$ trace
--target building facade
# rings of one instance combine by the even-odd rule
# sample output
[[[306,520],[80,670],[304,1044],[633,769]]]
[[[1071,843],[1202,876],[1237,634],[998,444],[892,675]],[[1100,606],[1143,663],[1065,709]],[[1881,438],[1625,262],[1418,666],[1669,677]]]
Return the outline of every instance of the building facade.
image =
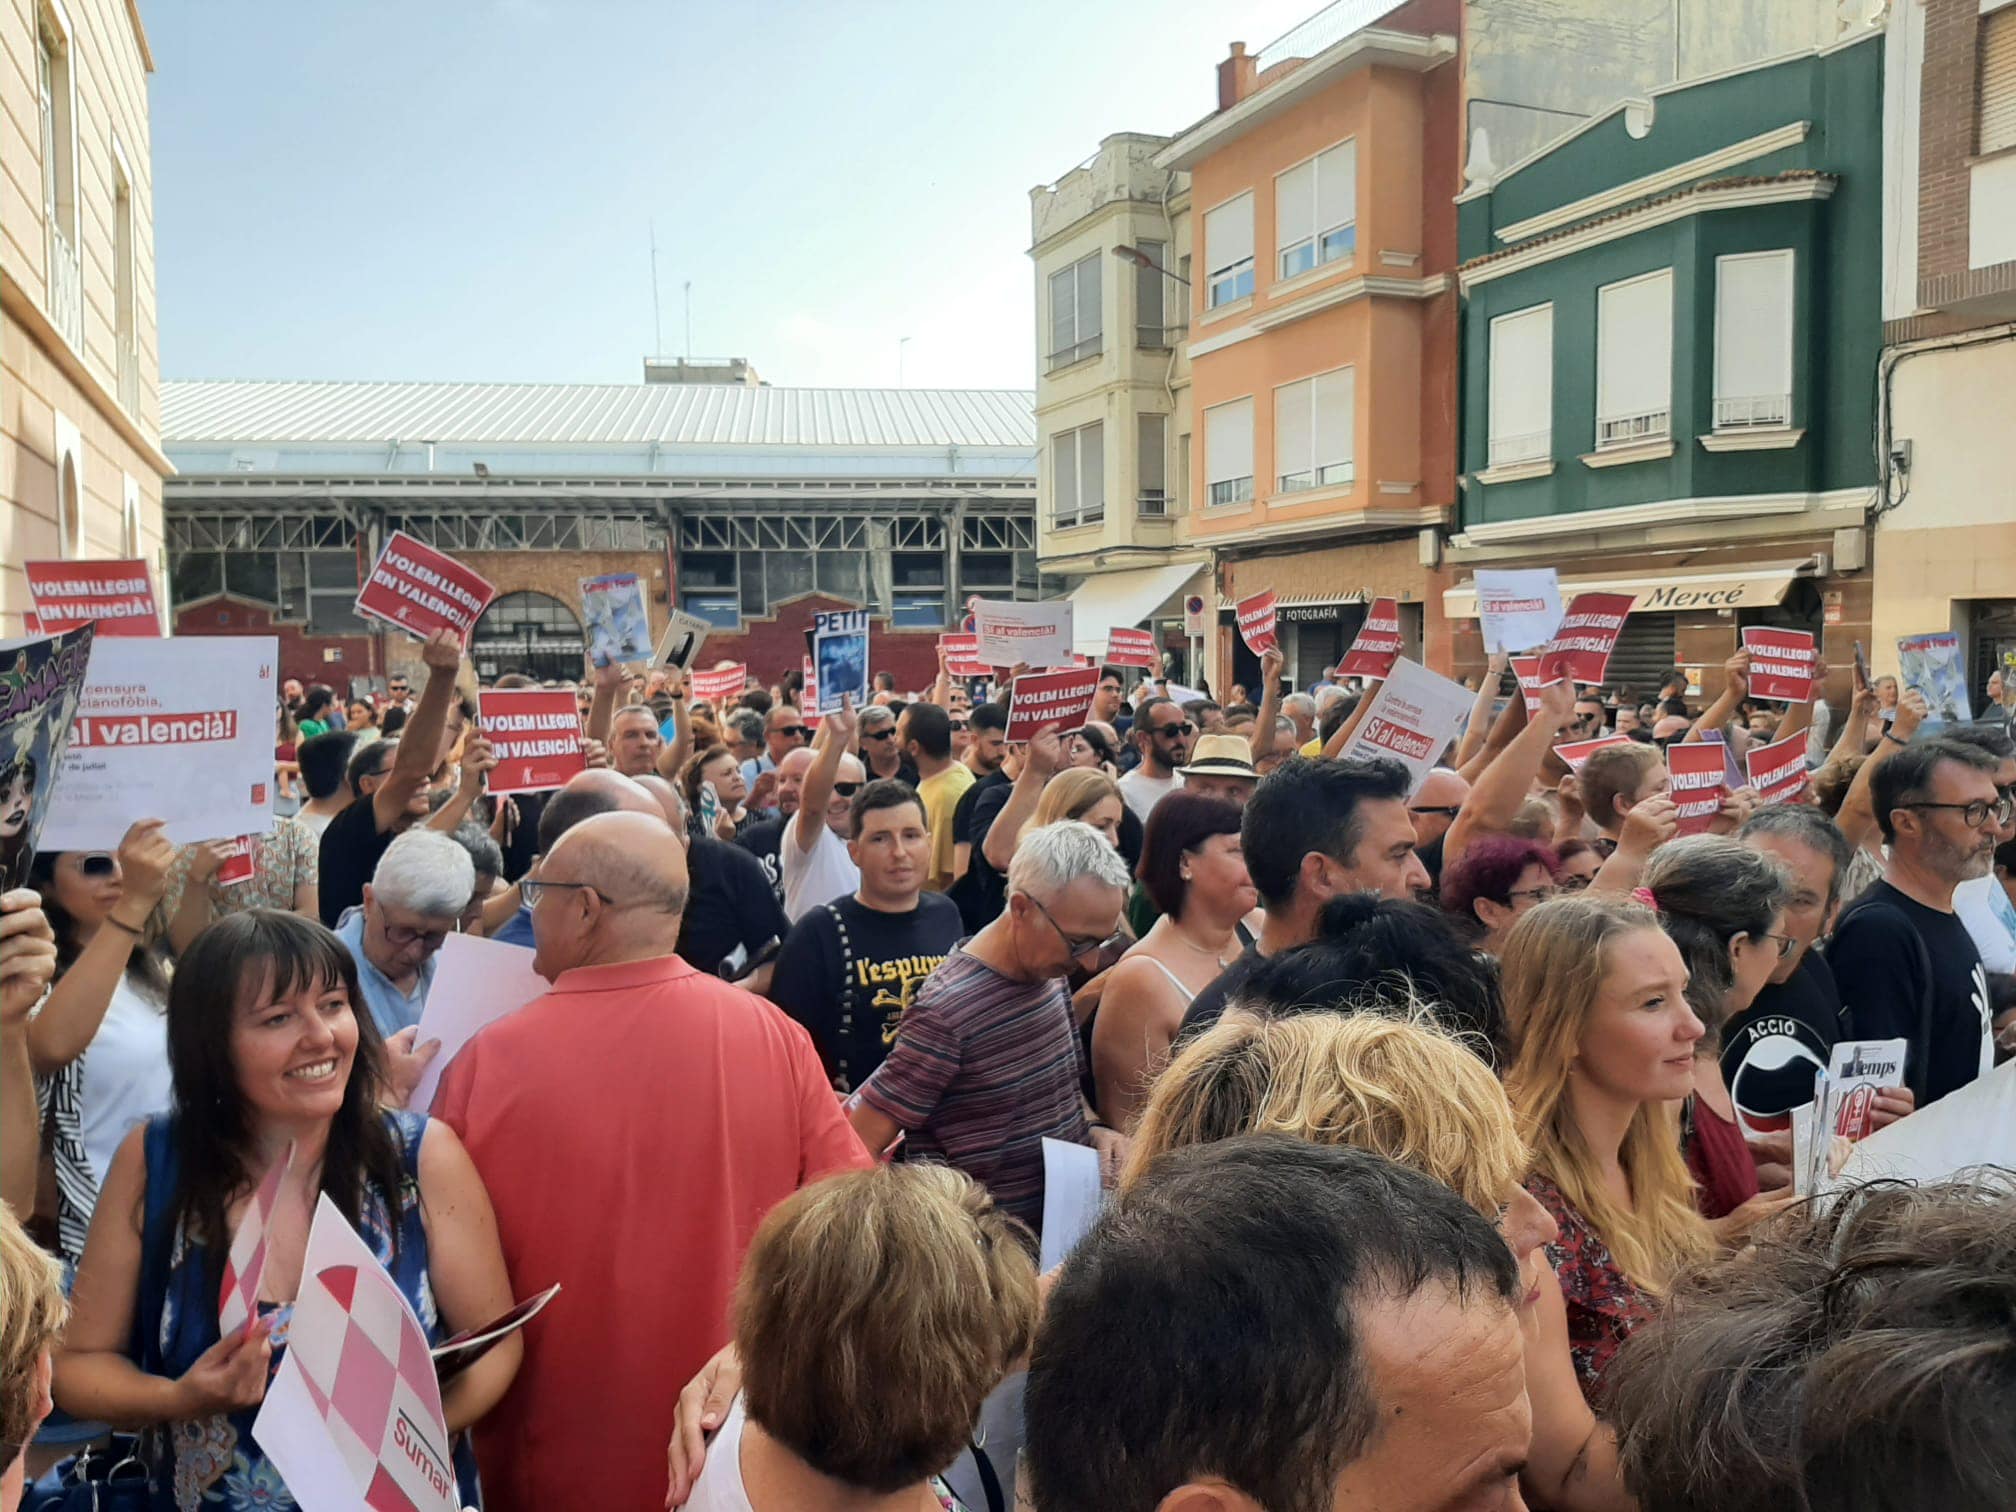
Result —
[[[1866,28],[1826,47],[1631,98],[1460,197],[1463,344],[1461,525],[1445,553],[1459,580],[1444,594],[1457,670],[1482,666],[1471,574],[1480,566],[1557,566],[1567,589],[1601,586],[1635,594],[1635,608],[1612,668],[1614,679],[1640,689],[1670,663],[1703,668],[1711,692],[1744,624],[1784,624],[1821,632],[1837,702],[1845,693],[1854,640],[1868,641],[1871,611],[1867,518],[1875,497],[1873,381],[1880,349],[1882,37]]]
[[[1252,683],[1258,665],[1232,629],[1232,604],[1269,588],[1277,594],[1289,676],[1300,685],[1316,680],[1352,642],[1372,596],[1396,596],[1411,645],[1435,658],[1439,581],[1421,541],[1448,522],[1454,499],[1456,305],[1452,279],[1459,166],[1458,0],[1415,0],[1397,7],[1336,4],[1252,56],[1238,43],[1219,68],[1219,108],[1162,148],[1154,162],[1190,174],[1193,232],[1189,359],[1193,385],[1188,539],[1213,555],[1218,621],[1217,684]]]
[[[9,121],[0,141],[0,524],[0,637],[21,635],[30,606],[23,563],[58,558],[141,558],[164,577],[160,481],[169,468],[160,448],[147,76],[154,62],[133,0],[19,0],[0,9],[0,103]]]
[[[400,528],[479,570],[500,592],[473,635],[471,654],[480,676],[526,670],[542,678],[577,679],[583,669],[578,580],[626,570],[643,578],[657,632],[673,604],[716,625],[703,656],[743,660],[767,682],[799,667],[816,610],[865,606],[875,612],[873,662],[911,688],[935,676],[935,640],[971,595],[1035,597],[1037,582],[1032,396],[1016,391],[814,390],[680,383],[566,385],[174,382],[165,387],[167,447],[178,468],[166,506],[178,633],[278,632],[284,673],[337,686],[364,685],[413,660],[413,644],[354,615],[357,587],[389,531]]]
[[[2008,420],[2010,394],[2016,393],[2016,0],[1926,0],[1891,8],[1884,118],[1887,185],[1883,316],[1886,347],[1878,382],[1879,426],[1875,451],[1882,474],[1875,539],[1874,643],[1893,668],[1896,637],[1930,631],[1958,631],[1967,651],[1975,709],[1980,711],[1987,674],[2016,656],[2016,445]]]

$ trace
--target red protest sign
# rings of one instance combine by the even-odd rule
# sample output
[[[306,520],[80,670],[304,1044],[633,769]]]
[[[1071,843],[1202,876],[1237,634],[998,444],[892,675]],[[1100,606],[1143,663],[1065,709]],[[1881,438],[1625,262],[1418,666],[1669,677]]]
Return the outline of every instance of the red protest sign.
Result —
[[[1812,702],[1818,653],[1813,632],[1763,627],[1744,627],[1741,644],[1750,655],[1748,684],[1751,697],[1800,705]]]
[[[1111,628],[1109,632],[1108,646],[1105,659],[1107,665],[1118,667],[1131,667],[1152,670],[1158,665],[1158,658],[1153,635],[1151,631],[1128,628]]]
[[[802,693],[801,722],[809,728],[816,728],[821,721],[817,691],[816,667],[812,658],[808,656],[802,659]]]
[[[511,689],[479,692],[479,712],[484,735],[490,742],[498,764],[488,775],[487,790],[496,795],[550,790],[561,786],[586,768],[576,695],[569,690]]]
[[[1276,595],[1271,589],[1237,602],[1235,614],[1241,636],[1248,648],[1257,655],[1277,647],[1277,624]]]
[[[1762,803],[1767,805],[1791,800],[1797,797],[1806,780],[1805,753],[1806,735],[1802,732],[1785,739],[1747,751],[1744,759],[1748,785],[1757,790]]]
[[[248,835],[238,837],[230,842],[232,849],[230,856],[219,866],[212,879],[218,886],[230,886],[252,880],[255,874],[253,845],[255,836]]]
[[[1338,676],[1357,676],[1371,680],[1382,680],[1389,676],[1394,663],[1403,649],[1396,599],[1379,597],[1373,603],[1355,640],[1336,670]]]
[[[937,642],[945,657],[948,674],[960,678],[989,677],[993,670],[978,659],[978,634],[969,632],[942,633]]]
[[[359,614],[375,618],[423,638],[437,629],[449,629],[466,645],[473,626],[494,597],[497,590],[479,574],[401,531],[395,531],[385,544],[354,605]]]
[[[1703,833],[1719,814],[1726,791],[1723,747],[1711,742],[1674,743],[1668,747],[1666,757],[1670,780],[1670,794],[1679,812],[1678,835]]]
[[[734,664],[726,667],[692,671],[689,679],[694,697],[716,703],[739,698],[747,686],[748,676],[746,664]]]
[[[1566,677],[1578,684],[1591,685],[1603,683],[1607,665],[1633,601],[1633,595],[1612,593],[1579,593],[1570,603],[1553,639],[1539,656],[1543,686]]]
[[[1571,772],[1579,771],[1582,766],[1595,752],[1608,747],[1630,743],[1627,736],[1609,735],[1588,740],[1558,744],[1553,748],[1554,752],[1569,768]]]
[[[41,634],[52,634],[93,623],[99,635],[160,637],[162,631],[151,577],[143,560],[28,562],[25,571]]]
[[[1539,691],[1542,686],[1539,657],[1513,656],[1508,660],[1517,680],[1528,716],[1536,712],[1539,706]]]
[[[1006,737],[1009,742],[1026,741],[1045,727],[1073,728],[1081,724],[1088,714],[1099,680],[1099,668],[1067,668],[1021,676],[1012,683]]]

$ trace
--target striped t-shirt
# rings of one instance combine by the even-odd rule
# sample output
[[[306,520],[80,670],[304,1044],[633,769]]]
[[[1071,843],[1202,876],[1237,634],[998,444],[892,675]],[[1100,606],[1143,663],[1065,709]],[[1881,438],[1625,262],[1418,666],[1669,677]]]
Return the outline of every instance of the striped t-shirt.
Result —
[[[1045,1137],[1081,1144],[1090,1142],[1080,1095],[1080,1049],[1065,983],[1055,979],[1032,984],[1011,980],[959,947],[919,987],[887,1058],[859,1090],[861,1099],[905,1129],[907,1155],[949,1163],[984,1184],[1001,1207],[1040,1230],[1044,1184],[1041,1142]]]

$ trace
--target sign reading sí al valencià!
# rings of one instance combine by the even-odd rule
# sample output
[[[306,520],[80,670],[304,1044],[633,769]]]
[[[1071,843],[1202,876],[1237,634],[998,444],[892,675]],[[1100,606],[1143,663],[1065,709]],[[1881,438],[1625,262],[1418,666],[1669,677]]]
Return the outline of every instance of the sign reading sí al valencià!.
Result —
[[[42,633],[51,634],[89,623],[102,635],[160,637],[161,627],[151,577],[143,560],[114,561],[51,561],[26,563],[25,571]]]

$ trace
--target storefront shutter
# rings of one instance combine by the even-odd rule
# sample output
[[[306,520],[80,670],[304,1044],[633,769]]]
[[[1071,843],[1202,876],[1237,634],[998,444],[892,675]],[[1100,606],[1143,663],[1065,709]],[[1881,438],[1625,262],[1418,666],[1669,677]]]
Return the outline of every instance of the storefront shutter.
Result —
[[[1675,664],[1675,616],[1670,613],[1634,613],[1627,617],[1607,670],[1607,687],[1628,687],[1642,702],[1655,696],[1660,676]]]

